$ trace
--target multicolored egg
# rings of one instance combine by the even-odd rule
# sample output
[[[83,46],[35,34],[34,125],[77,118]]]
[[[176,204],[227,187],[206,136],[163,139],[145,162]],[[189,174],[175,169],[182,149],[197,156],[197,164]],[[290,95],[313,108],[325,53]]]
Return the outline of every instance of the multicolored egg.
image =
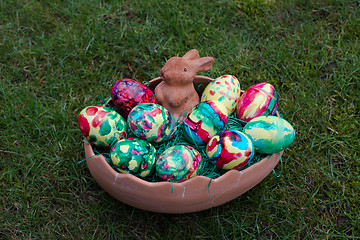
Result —
[[[109,108],[100,106],[90,106],[83,109],[80,113],[78,118],[78,122],[80,129],[82,133],[88,141],[92,144],[99,147],[107,147],[111,145],[116,140],[120,140],[127,136],[127,127],[126,122],[120,114],[113,110]]]
[[[236,113],[239,119],[247,122],[256,117],[262,116],[273,115],[275,114],[277,109],[278,103],[278,95],[275,89],[271,84],[267,83],[259,83],[252,86],[245,91],[241,96],[237,105]]]
[[[204,90],[200,101],[206,101],[208,100],[213,101],[217,101],[225,106],[227,110],[227,116],[231,115],[235,110],[237,105],[237,101],[239,100],[240,96],[240,86],[239,82],[237,78],[231,75],[225,75],[218,78],[214,81],[208,84]]]
[[[205,145],[210,139],[213,136],[219,131],[223,130],[227,122],[228,117],[227,115],[227,111],[223,105],[218,102],[214,101],[207,101],[201,102],[195,106],[184,121],[184,135],[187,141],[194,144],[199,145]]]
[[[152,103],[142,103],[133,108],[128,117],[129,128],[138,138],[146,140],[150,142],[162,142],[170,139],[173,135],[176,129],[176,121],[170,112],[166,109],[160,105]]]
[[[156,148],[146,141],[136,138],[134,139],[123,139],[119,141],[111,148],[110,153],[111,160],[116,169],[121,172],[127,172],[142,178],[149,176],[153,173],[155,169],[156,155]]]
[[[284,119],[276,116],[261,116],[254,119],[250,121],[245,125],[243,130],[253,141],[256,152],[268,154],[278,153],[288,147],[293,141],[295,137],[295,133],[294,129],[291,124]]]
[[[112,100],[115,105],[123,117],[127,117],[130,111],[136,106],[141,103],[156,103],[155,96],[152,91],[143,84],[137,81],[130,79],[120,79],[113,85],[111,94]]]
[[[210,139],[207,145],[206,149],[207,155],[210,159],[210,161],[218,167],[225,170],[239,169],[246,165],[252,158],[254,154],[254,149],[253,144],[248,136],[241,132],[236,130],[223,130]]]
[[[156,163],[156,171],[158,176],[163,180],[181,182],[198,175],[200,172],[202,167],[201,156],[199,152],[194,148],[190,146],[186,145],[176,145],[165,150],[159,157]]]

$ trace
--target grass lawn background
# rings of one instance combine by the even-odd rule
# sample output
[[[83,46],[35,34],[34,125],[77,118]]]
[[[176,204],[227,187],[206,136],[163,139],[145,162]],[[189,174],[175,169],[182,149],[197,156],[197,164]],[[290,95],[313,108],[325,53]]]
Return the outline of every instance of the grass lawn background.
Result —
[[[220,1],[160,1],[154,0],[134,1],[18,1],[2,0],[0,6],[0,239],[278,239],[360,239],[360,139],[359,135],[360,95],[360,2],[327,0],[319,1],[254,0]],[[158,76],[158,72],[169,57],[182,54],[193,48],[199,49],[200,56],[213,56],[215,60],[212,70],[203,74],[214,78],[227,74],[237,76],[243,90],[258,82],[268,82],[274,85],[279,94],[279,111],[296,129],[296,139],[283,156],[282,175],[278,178],[271,174],[249,192],[222,206],[196,213],[177,215],[151,213],[130,207],[114,199],[102,190],[90,175],[85,163],[77,164],[84,156],[82,137],[77,124],[77,116],[84,107],[99,103],[97,96],[108,97],[113,84],[120,78],[130,78],[140,81],[147,81]]]

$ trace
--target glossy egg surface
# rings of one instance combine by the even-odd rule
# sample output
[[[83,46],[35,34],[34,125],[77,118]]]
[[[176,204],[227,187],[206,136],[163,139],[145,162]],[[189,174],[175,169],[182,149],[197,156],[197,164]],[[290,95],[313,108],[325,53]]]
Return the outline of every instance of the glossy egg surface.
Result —
[[[109,108],[100,106],[90,106],[83,109],[80,113],[78,119],[78,123],[81,131],[85,138],[92,144],[99,147],[109,147],[114,141],[122,139],[127,136],[127,127],[126,122],[120,114],[113,110]]]
[[[214,81],[208,84],[204,90],[200,101],[217,101],[225,106],[227,110],[227,114],[228,116],[234,112],[236,108],[238,99],[240,98],[240,86],[239,82],[237,78],[231,75],[225,75],[218,78]]]
[[[238,169],[246,165],[249,160],[251,160],[254,154],[254,149],[253,144],[248,136],[241,132],[236,130],[223,130],[210,139],[207,145],[206,150],[207,154],[210,159],[210,161],[218,167],[225,170]]]
[[[143,178],[148,176],[152,174],[155,169],[156,155],[156,149],[149,142],[136,138],[133,139],[123,139],[119,141],[111,148],[110,153],[111,160],[116,169],[121,172],[127,172],[132,174]]]
[[[199,145],[205,145],[210,139],[213,136],[224,128],[227,122],[228,117],[226,116],[227,111],[223,105],[217,102],[213,101],[207,101],[201,102],[195,106],[184,121],[184,135],[187,140],[191,143]]]
[[[201,170],[202,163],[200,153],[194,148],[190,146],[186,145],[176,145],[165,150],[159,157],[156,164],[156,171],[158,176],[163,180],[181,182],[198,175]]]
[[[252,86],[245,91],[241,96],[237,105],[236,112],[239,119],[247,122],[256,117],[262,116],[273,115],[275,114],[277,109],[278,103],[278,95],[275,89],[271,84],[267,83],[259,83]]]
[[[141,103],[156,103],[155,96],[152,91],[143,84],[137,81],[130,79],[121,79],[116,82],[112,87],[111,96],[113,102],[123,117],[127,117],[130,111],[136,106]]]
[[[176,129],[176,121],[170,112],[166,109],[160,105],[152,103],[142,103],[133,108],[128,117],[128,123],[131,130],[138,138],[146,140],[150,142],[162,142],[170,139],[173,135]]]
[[[295,137],[295,133],[294,129],[291,124],[284,119],[276,116],[263,116],[255,118],[246,124],[243,130],[253,141],[256,152],[268,154],[278,153],[288,147],[293,141]]]

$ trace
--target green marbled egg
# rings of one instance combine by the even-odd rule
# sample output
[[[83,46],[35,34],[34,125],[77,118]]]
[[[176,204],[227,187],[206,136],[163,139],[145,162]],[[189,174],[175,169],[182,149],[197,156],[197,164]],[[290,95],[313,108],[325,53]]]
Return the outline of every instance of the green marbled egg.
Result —
[[[111,149],[110,154],[112,162],[116,169],[121,172],[127,172],[132,174],[143,178],[149,176],[153,173],[155,169],[156,155],[156,149],[149,143],[147,141],[136,138],[134,139],[124,139],[117,142]]]
[[[243,132],[248,135],[253,142],[256,152],[268,154],[278,153],[288,147],[293,141],[295,137],[295,133],[294,129],[291,124],[284,119],[276,116],[260,116],[249,121],[244,127]]]

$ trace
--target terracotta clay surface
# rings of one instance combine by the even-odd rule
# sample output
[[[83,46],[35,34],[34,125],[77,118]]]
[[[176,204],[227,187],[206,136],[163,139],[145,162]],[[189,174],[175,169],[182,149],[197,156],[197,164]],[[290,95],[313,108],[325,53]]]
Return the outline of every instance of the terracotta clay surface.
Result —
[[[128,205],[141,209],[154,212],[167,213],[184,213],[200,211],[221,205],[238,197],[255,186],[265,178],[275,167],[279,161],[283,151],[279,153],[273,154],[270,158],[266,158],[242,171],[235,170],[231,170],[216,179],[211,179],[204,176],[198,176],[180,183],[162,182],[148,182],[130,174],[116,172],[106,161],[102,155],[95,156],[91,145],[84,143],[85,154],[87,159],[87,165],[91,174],[97,183],[109,194],[120,201]],[[201,76],[196,76],[195,83],[198,89],[206,86],[212,79]],[[162,79],[155,79],[150,82],[150,87],[155,87]]]
[[[196,105],[201,101],[194,87],[194,80],[198,72],[209,71],[213,65],[214,59],[211,57],[202,57],[201,59],[198,52],[195,48],[186,53],[183,57],[173,57],[168,60],[160,71],[160,79],[162,80],[155,89],[155,95],[158,102],[172,113],[176,119],[182,115],[186,115]]]
[[[141,209],[154,212],[169,213],[184,213],[200,211],[221,205],[236,198],[252,188],[260,182],[272,171],[279,161],[279,154],[274,154],[268,159],[264,159],[246,169],[241,171],[231,170],[210,182],[210,178],[202,176],[198,176],[180,183],[160,182],[148,182],[128,173],[118,173],[108,164],[103,156],[99,155],[92,157],[94,153],[90,144],[84,143],[85,150],[85,154],[88,159],[87,164],[91,174],[99,185],[108,193],[115,198],[128,205]]]

